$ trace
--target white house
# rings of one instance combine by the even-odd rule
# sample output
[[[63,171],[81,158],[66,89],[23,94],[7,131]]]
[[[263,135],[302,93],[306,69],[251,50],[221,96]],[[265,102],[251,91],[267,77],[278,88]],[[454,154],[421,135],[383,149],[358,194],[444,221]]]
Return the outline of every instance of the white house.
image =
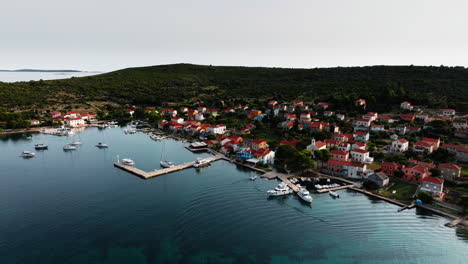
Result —
[[[170,121],[176,122],[180,124],[183,124],[184,123],[184,119],[179,117],[174,117],[170,119],[172,120]]]
[[[439,178],[431,177],[424,177],[421,183],[421,187],[420,189],[424,191],[429,192],[433,195],[436,196],[440,196],[443,194],[443,190],[444,180]]]
[[[377,120],[378,116],[378,113],[374,112],[368,112],[368,113],[363,115],[362,117],[363,119],[367,119],[373,121]]]
[[[311,152],[314,152],[312,151],[317,150],[326,149],[326,143],[325,143],[321,141],[317,141],[317,143],[314,138],[311,141],[311,142],[312,143],[305,148]]]
[[[369,156],[369,151],[360,149],[353,149],[352,151],[351,149],[350,157],[353,162],[365,163],[368,164],[373,162],[373,158]]]
[[[442,111],[442,115],[445,116],[455,116],[456,111],[453,109],[443,109]]]
[[[195,120],[200,121],[201,121],[205,119],[203,114],[198,113],[194,115],[195,119]]]
[[[371,131],[379,132],[381,131],[385,131],[385,129],[384,125],[382,125],[372,124],[371,127]]]
[[[258,149],[254,154],[255,158],[260,162],[264,164],[274,164],[275,152],[270,150],[271,149],[260,148],[262,149]]]
[[[400,105],[400,108],[407,110],[413,110],[414,106],[413,105],[412,106],[410,102],[406,101],[404,103],[403,101]]]
[[[65,118],[64,121],[66,126],[71,127],[77,127],[81,126],[85,124],[85,122],[81,117],[78,117],[74,118]]]
[[[208,127],[208,132],[214,134],[224,134],[226,131],[226,126],[222,124],[217,124],[219,125],[215,125]]]
[[[390,150],[392,152],[404,152],[408,151],[409,145],[409,144],[408,140],[404,139],[395,139],[397,140],[393,140],[392,143]]]
[[[354,123],[355,126],[364,127],[370,127],[371,123],[371,120],[362,118],[363,119],[356,119]]]

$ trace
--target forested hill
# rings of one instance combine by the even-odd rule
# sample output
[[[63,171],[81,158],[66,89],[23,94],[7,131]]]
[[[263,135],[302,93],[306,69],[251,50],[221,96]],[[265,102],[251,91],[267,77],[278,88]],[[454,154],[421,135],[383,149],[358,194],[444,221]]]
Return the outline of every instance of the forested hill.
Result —
[[[391,104],[396,104],[404,100],[409,100],[414,104],[421,104],[439,107],[453,107],[460,111],[467,111],[468,99],[468,69],[461,67],[382,66],[301,69],[246,67],[205,66],[186,64],[177,64],[125,69],[100,75],[60,80],[7,83],[0,83],[0,104],[7,107],[51,104],[61,101],[65,98],[69,101],[94,101],[98,100],[141,105],[157,105],[163,101],[184,102],[200,99],[209,100],[227,100],[248,98],[269,99],[289,99],[302,98],[306,100],[325,100],[337,104],[343,104],[359,98],[366,98],[369,104],[384,108]]]

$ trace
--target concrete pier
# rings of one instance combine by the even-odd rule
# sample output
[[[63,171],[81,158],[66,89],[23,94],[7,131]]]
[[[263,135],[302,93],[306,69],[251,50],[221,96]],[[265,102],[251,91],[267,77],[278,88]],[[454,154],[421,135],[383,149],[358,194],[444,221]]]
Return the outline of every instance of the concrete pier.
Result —
[[[135,167],[122,164],[123,163],[115,163],[114,166],[123,170],[131,173],[144,179],[147,179],[174,172],[177,171],[185,169],[190,168],[195,164],[195,161],[191,161],[193,162],[190,162],[174,166],[174,167],[167,168],[155,170],[148,172],[146,172]],[[205,158],[202,160],[206,160],[209,163],[216,161],[220,159],[223,159],[224,156],[220,155],[216,155],[212,157]]]
[[[344,185],[346,186],[341,186],[333,188],[326,189],[322,189],[316,191],[319,193],[324,193],[337,190],[346,189],[352,187],[354,187],[354,185]]]

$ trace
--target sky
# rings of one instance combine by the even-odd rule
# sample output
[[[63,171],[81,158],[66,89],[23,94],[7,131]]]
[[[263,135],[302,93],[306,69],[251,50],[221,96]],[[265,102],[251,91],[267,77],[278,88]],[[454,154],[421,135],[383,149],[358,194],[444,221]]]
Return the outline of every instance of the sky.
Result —
[[[305,68],[347,66],[384,65],[429,65],[468,66],[468,0],[281,0],[194,0],[190,1],[174,0],[79,0],[75,1],[53,0],[6,0],[0,2],[0,69],[38,68],[43,69],[70,69],[108,71],[131,67],[178,63]]]

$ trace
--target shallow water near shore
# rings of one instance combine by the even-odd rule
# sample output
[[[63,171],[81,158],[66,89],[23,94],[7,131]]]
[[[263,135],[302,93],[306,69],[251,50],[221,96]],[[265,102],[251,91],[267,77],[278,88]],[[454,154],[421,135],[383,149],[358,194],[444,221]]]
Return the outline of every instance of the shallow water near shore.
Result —
[[[122,128],[106,129],[89,128],[73,137],[60,137],[34,133],[32,141],[21,135],[0,135],[0,263],[267,263],[465,263],[468,258],[468,231],[444,227],[449,219],[414,209],[397,213],[397,206],[348,190],[338,191],[340,198],[335,200],[327,194],[312,194],[314,198],[312,205],[303,204],[294,194],[283,198],[269,199],[265,192],[279,184],[276,180],[248,180],[255,173],[222,160],[200,170],[189,169],[147,180],[142,179],[113,167],[117,157],[134,159],[137,167],[147,171],[158,168],[161,157],[177,164],[208,156],[208,154],[193,154],[184,148],[185,143],[171,139],[155,142],[145,134],[125,135]],[[74,140],[80,140],[84,143],[75,151],[64,152],[61,147]],[[31,159],[23,159],[18,156],[24,150],[33,150],[37,156]],[[33,146],[38,143],[49,144],[49,151],[34,151]],[[109,149],[99,149],[93,146],[99,142],[109,143]]]

